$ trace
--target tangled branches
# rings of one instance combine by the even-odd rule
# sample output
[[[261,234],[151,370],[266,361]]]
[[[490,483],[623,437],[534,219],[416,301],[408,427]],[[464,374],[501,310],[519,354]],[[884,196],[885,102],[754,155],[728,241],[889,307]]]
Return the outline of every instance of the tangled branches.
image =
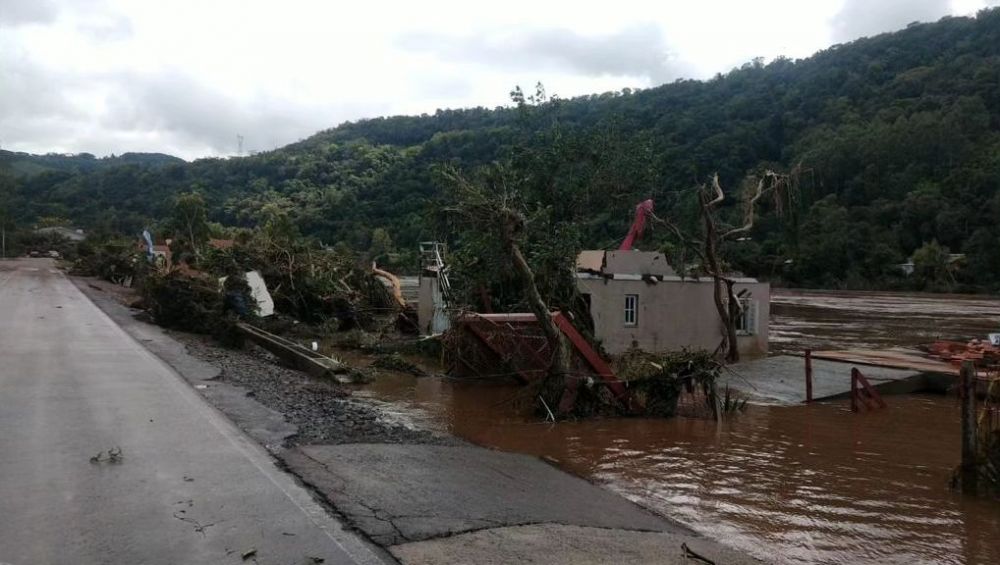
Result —
[[[380,315],[395,316],[399,308],[391,293],[370,268],[349,252],[322,248],[302,239],[278,238],[259,232],[227,249],[211,250],[200,263],[203,268],[218,275],[255,270],[259,271],[267,284],[278,311],[307,323],[321,324],[335,319],[340,330],[367,327]]]
[[[635,398],[645,406],[647,415],[670,417],[676,414],[680,396],[683,390],[690,392],[698,391],[707,408],[718,418],[724,413],[742,411],[746,405],[746,399],[736,395],[727,388],[722,398],[718,394],[717,383],[723,365],[709,352],[697,350],[685,350],[665,355],[657,355],[636,349],[630,349],[616,360],[616,372],[620,378],[627,380]]]

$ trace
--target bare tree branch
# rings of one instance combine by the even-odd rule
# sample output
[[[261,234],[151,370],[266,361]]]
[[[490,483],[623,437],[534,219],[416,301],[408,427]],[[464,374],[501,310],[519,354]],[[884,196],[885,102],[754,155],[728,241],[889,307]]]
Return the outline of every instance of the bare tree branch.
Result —
[[[753,227],[755,215],[755,206],[760,198],[766,193],[765,183],[775,174],[771,171],[767,171],[764,176],[758,180],[755,193],[745,204],[744,217],[744,224],[740,227],[731,229],[725,232],[721,236],[722,240],[736,234],[747,232]],[[771,187],[775,186],[772,183]]]
[[[719,182],[718,173],[714,173],[712,180],[712,186],[715,196],[713,200],[706,202],[706,205],[710,208],[714,207],[721,203],[724,199],[724,195],[723,191]]]

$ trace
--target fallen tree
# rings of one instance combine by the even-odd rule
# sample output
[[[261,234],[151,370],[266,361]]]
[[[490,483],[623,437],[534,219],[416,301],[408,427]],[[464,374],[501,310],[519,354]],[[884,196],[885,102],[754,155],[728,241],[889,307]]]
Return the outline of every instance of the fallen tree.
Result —
[[[447,211],[467,225],[482,231],[487,237],[494,238],[506,259],[518,277],[527,307],[535,316],[546,337],[551,353],[551,360],[546,377],[541,382],[538,396],[546,412],[559,411],[553,416],[565,416],[569,411],[560,404],[570,370],[571,352],[565,336],[552,319],[552,312],[539,291],[534,274],[521,250],[526,222],[523,201],[516,187],[509,180],[505,170],[498,166],[477,181],[471,181],[454,169],[443,172],[450,185],[453,205]]]

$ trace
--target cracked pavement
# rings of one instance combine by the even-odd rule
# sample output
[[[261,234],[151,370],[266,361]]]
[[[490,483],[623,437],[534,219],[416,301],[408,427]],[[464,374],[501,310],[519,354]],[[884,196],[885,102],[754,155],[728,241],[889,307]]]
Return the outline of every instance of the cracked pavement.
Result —
[[[345,444],[301,446],[282,455],[291,470],[327,498],[348,521],[407,565],[460,562],[480,564],[521,562],[534,563],[692,563],[682,550],[683,543],[719,563],[753,563],[757,562],[651,513],[612,492],[561,471],[536,458],[466,445]]]

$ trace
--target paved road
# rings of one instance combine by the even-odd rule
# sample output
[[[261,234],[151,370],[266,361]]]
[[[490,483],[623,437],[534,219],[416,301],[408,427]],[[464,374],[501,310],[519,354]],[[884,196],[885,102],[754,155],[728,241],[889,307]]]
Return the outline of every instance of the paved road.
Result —
[[[293,479],[276,468],[267,454],[209,405],[172,370],[122,331],[46,260],[0,261],[0,565],[89,564],[304,563],[378,563],[380,558],[353,534],[344,531]],[[120,462],[91,462],[93,455],[120,446],[123,455]]]

